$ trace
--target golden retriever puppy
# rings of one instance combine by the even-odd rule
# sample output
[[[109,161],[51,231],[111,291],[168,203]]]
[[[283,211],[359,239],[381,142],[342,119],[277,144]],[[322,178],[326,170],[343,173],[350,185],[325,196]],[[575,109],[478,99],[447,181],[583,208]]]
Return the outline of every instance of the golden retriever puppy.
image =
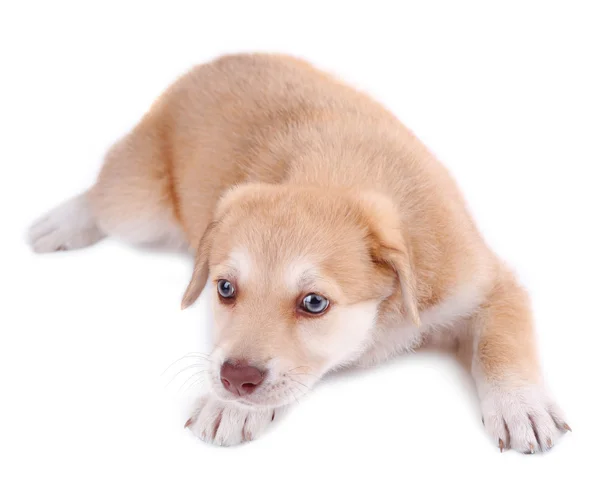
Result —
[[[496,445],[528,453],[548,450],[569,427],[543,385],[535,352],[533,324],[527,294],[481,237],[451,176],[422,143],[383,106],[304,61],[284,56],[253,54],[227,56],[197,67],[176,81],[156,102],[138,125],[109,150],[95,186],[51,211],[30,228],[30,243],[37,253],[86,247],[109,235],[133,243],[188,248],[195,252],[195,267],[181,306],[192,305],[209,280],[216,326],[215,346],[210,358],[209,393],[202,397],[186,426],[204,440],[227,446],[256,438],[285,406],[297,399],[327,372],[344,366],[376,364],[401,353],[426,345],[451,346],[473,375],[480,398],[484,423]]]

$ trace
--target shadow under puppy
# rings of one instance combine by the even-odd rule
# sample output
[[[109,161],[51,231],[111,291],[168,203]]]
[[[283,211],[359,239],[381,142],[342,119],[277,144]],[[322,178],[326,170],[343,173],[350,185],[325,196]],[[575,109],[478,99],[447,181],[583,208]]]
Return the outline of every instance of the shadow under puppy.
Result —
[[[329,371],[347,365],[369,366],[423,345],[451,345],[472,372],[479,394],[485,426],[499,449],[511,448],[528,453],[549,450],[568,426],[543,386],[535,351],[533,325],[527,294],[481,237],[451,176],[421,142],[379,103],[303,61],[287,56],[253,54],[227,56],[197,67],[176,81],[155,103],[138,125],[109,150],[95,186],[48,213],[30,228],[30,242],[36,252],[85,248],[109,234],[133,243],[191,248],[195,253],[195,267],[182,307],[192,305],[210,279],[216,330],[214,350],[210,357],[209,392],[201,398],[187,426],[202,439],[226,446],[257,438],[283,407],[295,401]]]

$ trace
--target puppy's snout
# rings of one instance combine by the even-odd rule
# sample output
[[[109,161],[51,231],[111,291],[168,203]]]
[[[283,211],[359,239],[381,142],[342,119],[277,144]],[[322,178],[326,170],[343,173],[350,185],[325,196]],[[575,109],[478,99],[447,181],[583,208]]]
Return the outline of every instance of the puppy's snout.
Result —
[[[247,362],[241,361],[227,361],[221,365],[220,375],[223,386],[230,392],[239,396],[250,394],[262,383],[264,376],[264,372],[253,366],[250,366]]]

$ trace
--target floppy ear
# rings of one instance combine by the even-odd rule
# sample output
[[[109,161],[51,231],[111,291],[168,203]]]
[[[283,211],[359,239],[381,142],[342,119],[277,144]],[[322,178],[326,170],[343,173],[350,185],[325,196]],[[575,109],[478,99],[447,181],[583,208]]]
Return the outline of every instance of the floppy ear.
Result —
[[[259,183],[249,183],[233,186],[222,195],[217,204],[213,216],[213,222],[210,223],[204,233],[199,243],[195,258],[194,270],[189,284],[184,294],[181,305],[183,310],[195,302],[200,295],[207,281],[209,272],[208,265],[208,259],[214,236],[215,229],[233,204],[239,202],[243,199],[257,194],[262,189],[270,187]]]
[[[217,223],[213,222],[208,225],[201,239],[195,257],[194,268],[190,282],[184,294],[181,304],[181,308],[185,309],[194,303],[200,295],[206,284],[208,276],[208,258],[215,228]]]
[[[419,316],[417,286],[410,248],[404,234],[400,217],[393,202],[385,195],[375,192],[367,192],[360,195],[364,211],[367,215],[371,232],[370,236],[372,240],[372,257],[376,262],[387,266],[393,270],[398,278],[405,311],[415,325],[420,326],[421,322]]]
[[[399,280],[404,308],[414,324],[419,327],[421,324],[418,307],[417,292],[417,288],[411,261],[410,255],[406,249],[401,249],[399,244],[393,247],[383,246],[380,247],[380,252],[379,259],[393,269]]]

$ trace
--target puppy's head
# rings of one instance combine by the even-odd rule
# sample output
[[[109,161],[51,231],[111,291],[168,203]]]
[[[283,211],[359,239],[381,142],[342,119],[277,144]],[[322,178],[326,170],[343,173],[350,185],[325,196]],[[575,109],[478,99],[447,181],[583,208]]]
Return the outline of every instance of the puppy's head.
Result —
[[[209,377],[212,390],[220,397],[254,405],[271,406],[283,405],[299,397],[327,371],[351,362],[369,347],[380,303],[393,295],[402,301],[408,319],[418,323],[414,281],[409,250],[402,234],[401,219],[390,200],[380,194],[282,185],[249,184],[233,189],[223,197],[217,208],[214,221],[207,229],[198,248],[193,276],[183,299],[183,308],[194,302],[210,278],[216,330],[215,344]]]

